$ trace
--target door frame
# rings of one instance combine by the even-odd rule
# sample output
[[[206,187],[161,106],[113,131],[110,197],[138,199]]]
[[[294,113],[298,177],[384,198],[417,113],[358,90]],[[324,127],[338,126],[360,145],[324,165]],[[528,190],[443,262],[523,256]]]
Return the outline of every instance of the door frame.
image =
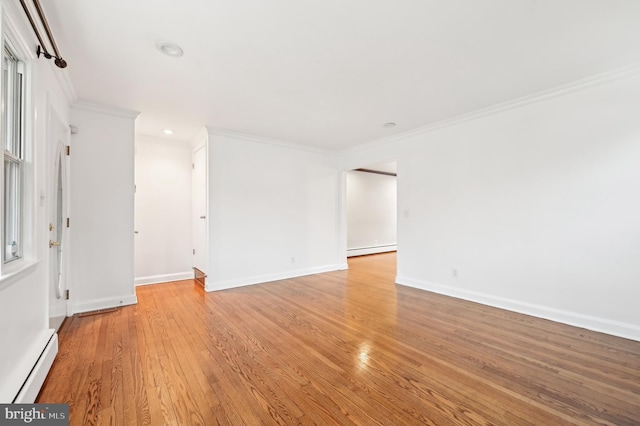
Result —
[[[60,298],[65,300],[65,313],[67,317],[72,315],[71,300],[66,298],[65,290],[70,290],[69,269],[70,246],[69,229],[66,225],[66,219],[70,217],[69,213],[70,203],[70,157],[67,150],[70,144],[70,127],[60,116],[53,105],[48,100],[47,105],[47,142],[48,146],[47,161],[48,166],[47,171],[48,178],[47,193],[48,203],[46,217],[46,227],[50,224],[57,209],[58,173],[58,165],[62,166],[61,182],[63,191],[62,222],[61,242],[63,243],[63,253],[60,263],[60,279],[64,284],[60,290]],[[51,297],[56,297],[55,289],[59,288],[59,283],[54,276],[51,248],[49,247],[49,240],[55,240],[54,234],[55,230],[49,230],[48,237],[44,243],[47,248],[47,256],[49,265],[47,282],[54,292],[50,291]],[[57,131],[64,129],[64,135],[61,139]]]
[[[208,138],[204,137],[202,141],[192,146],[192,162],[195,168],[195,158],[196,154],[201,152],[204,156],[204,168],[205,190],[204,201],[205,205],[204,220],[205,220],[204,253],[198,253],[198,257],[202,259],[204,265],[196,265],[196,254],[193,255],[192,266],[195,272],[196,267],[200,272],[204,273],[204,277],[200,277],[205,281],[206,288],[206,276],[210,273],[209,256],[209,226],[210,228],[208,181],[209,183],[208,149]],[[196,232],[197,228],[197,222],[201,213],[196,213],[194,208],[195,192],[195,183],[192,176],[192,245],[195,251]]]
[[[348,270],[348,247],[347,240],[348,236],[347,193],[347,174],[351,171],[373,165],[392,162],[395,162],[398,171],[400,162],[397,156],[392,156],[384,156],[378,159],[372,159],[369,161],[362,161],[354,162],[354,164],[342,165],[339,169],[338,198],[339,196],[338,219],[338,257],[341,270]],[[396,248],[397,258],[396,263],[399,264],[400,254],[400,235],[399,231],[400,209],[400,180],[398,177],[401,175],[396,171],[397,184],[397,190],[396,199],[397,203],[396,212],[396,233],[397,241]]]

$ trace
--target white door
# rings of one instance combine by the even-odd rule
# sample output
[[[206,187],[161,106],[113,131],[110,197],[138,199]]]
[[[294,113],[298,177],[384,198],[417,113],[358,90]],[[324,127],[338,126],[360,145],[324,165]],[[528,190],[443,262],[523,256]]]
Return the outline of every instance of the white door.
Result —
[[[192,219],[193,233],[192,237],[193,241],[193,267],[206,274],[208,270],[207,262],[208,258],[208,233],[207,200],[207,150],[205,145],[195,151],[192,158],[193,163],[192,184]]]
[[[51,328],[58,329],[67,314],[65,252],[65,248],[67,237],[67,198],[68,170],[67,163],[68,159],[67,152],[68,129],[50,108],[49,121],[50,163],[51,165],[49,199],[50,212],[49,235],[50,290],[49,317]]]

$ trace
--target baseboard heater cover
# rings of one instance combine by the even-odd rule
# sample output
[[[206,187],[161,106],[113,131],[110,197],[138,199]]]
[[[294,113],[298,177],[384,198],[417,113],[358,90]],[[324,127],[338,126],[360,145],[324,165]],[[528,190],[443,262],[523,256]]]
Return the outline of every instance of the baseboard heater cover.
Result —
[[[347,257],[351,257],[358,256],[373,254],[383,253],[397,251],[397,244],[391,244],[389,245],[385,245],[365,247],[353,248],[347,249]]]
[[[34,403],[53,363],[58,352],[58,337],[57,333],[53,333],[49,340],[21,388],[12,403]]]

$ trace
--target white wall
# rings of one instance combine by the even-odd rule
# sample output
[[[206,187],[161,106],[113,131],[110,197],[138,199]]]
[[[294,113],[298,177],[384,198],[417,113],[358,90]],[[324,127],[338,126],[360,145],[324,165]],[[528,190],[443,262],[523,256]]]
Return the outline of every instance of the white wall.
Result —
[[[54,108],[63,121],[68,121],[68,102],[55,74],[58,69],[52,68],[49,61],[37,60],[33,54],[31,58],[24,57],[30,76],[28,83],[32,89],[27,111],[30,122],[27,129],[27,136],[32,142],[32,149],[27,151],[25,167],[33,172],[34,180],[26,194],[25,204],[32,212],[23,225],[25,236],[31,243],[25,253],[26,261],[30,266],[10,276],[3,273],[0,279],[0,338],[0,403],[10,403],[17,395],[20,388],[30,374],[38,358],[54,333],[48,326],[49,265],[48,260],[48,205],[50,197],[46,160],[47,125],[46,120],[48,108]],[[35,39],[20,7],[14,2],[1,0],[2,15],[8,16],[14,30],[24,43],[24,48],[30,52],[35,44]],[[2,23],[2,32],[9,30],[7,23]],[[49,367],[45,365],[42,370],[35,373],[46,373]],[[33,384],[35,391],[39,388],[41,382]]]
[[[135,248],[134,276],[136,285],[156,283],[192,278],[191,209],[191,146],[187,143],[141,135],[137,135],[135,139],[136,152],[135,159],[135,181],[136,185],[135,202]]]
[[[274,143],[260,139],[236,135],[211,129],[209,133],[209,197],[210,260],[206,286],[209,291],[337,269],[340,261],[337,233],[339,213],[337,191],[339,181],[335,156]]]
[[[395,250],[397,237],[396,229],[397,217],[397,178],[393,176],[353,170],[347,173],[347,256],[386,252]]]
[[[344,169],[389,158],[398,158],[398,197],[400,217],[398,224],[398,283],[410,285],[635,339],[640,341],[640,261],[640,196],[640,121],[636,118],[640,105],[640,77],[636,74],[585,87],[488,115],[356,150],[343,156]]]
[[[137,113],[103,106],[75,103],[71,111],[71,124],[77,127],[78,133],[71,136],[71,197],[70,202],[71,218],[70,237],[72,256],[69,278],[73,313],[136,303],[133,268],[134,256],[134,138],[135,130],[134,121]]]

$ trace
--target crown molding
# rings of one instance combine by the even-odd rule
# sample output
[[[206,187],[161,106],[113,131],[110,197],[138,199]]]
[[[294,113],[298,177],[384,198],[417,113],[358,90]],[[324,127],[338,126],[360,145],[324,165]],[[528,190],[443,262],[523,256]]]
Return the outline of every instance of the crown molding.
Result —
[[[110,106],[82,101],[78,102],[74,102],[71,106],[72,109],[76,109],[81,110],[99,113],[124,118],[135,119],[141,112]]]
[[[300,144],[262,137],[215,127],[209,126],[205,126],[206,129],[209,135],[214,136],[222,136],[236,138],[258,143],[296,150],[310,152],[333,157],[337,156],[338,152],[336,151]]]
[[[569,83],[497,104],[448,119],[443,120],[385,138],[378,139],[339,151],[339,155],[351,154],[379,147],[411,137],[431,132],[443,128],[459,124],[487,116],[515,109],[532,104],[586,89],[595,86],[623,79],[640,73],[640,62],[634,64],[595,75]]]

